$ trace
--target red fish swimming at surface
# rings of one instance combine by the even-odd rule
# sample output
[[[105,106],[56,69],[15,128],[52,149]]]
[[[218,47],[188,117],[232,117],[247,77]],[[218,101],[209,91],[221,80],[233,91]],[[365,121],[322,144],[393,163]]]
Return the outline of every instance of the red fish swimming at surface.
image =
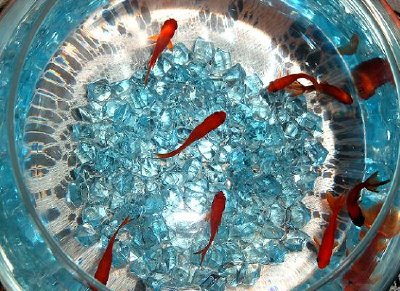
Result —
[[[367,61],[361,63],[355,67],[352,71],[352,75],[354,79],[356,88],[357,88],[360,98],[366,100],[373,96],[378,88],[383,85],[389,82],[394,82],[393,76],[390,67],[390,65],[387,60],[380,58],[374,58]]]
[[[358,226],[360,227],[364,225],[364,221],[365,219],[361,209],[359,205],[358,201],[360,197],[361,190],[365,188],[371,191],[376,192],[378,187],[388,183],[391,180],[379,181],[377,177],[379,172],[375,172],[365,181],[358,184],[352,188],[349,192],[347,196],[346,203],[348,213],[354,225]]]
[[[189,136],[181,146],[175,150],[169,153],[161,154],[157,154],[157,158],[169,158],[174,156],[178,154],[183,150],[194,142],[198,140],[206,135],[213,130],[217,128],[225,122],[226,118],[226,113],[222,111],[219,111],[214,113],[209,116],[191,132]]]
[[[331,96],[340,102],[344,104],[352,104],[353,102],[351,95],[342,89],[324,82],[320,83],[313,77],[307,74],[303,73],[299,73],[285,76],[277,79],[271,82],[267,88],[269,92],[275,92],[284,89],[292,94],[293,97],[300,95],[306,92],[310,92],[314,91]],[[313,85],[305,86],[296,81],[299,79],[306,79],[313,83],[311,84]]]
[[[319,241],[315,236],[314,239],[315,242],[319,248],[317,259],[318,267],[322,269],[326,267],[329,263],[335,246],[335,234],[337,227],[337,220],[338,214],[343,207],[345,203],[345,196],[334,197],[331,193],[327,193],[327,200],[330,207],[332,211],[327,228],[325,229],[321,243]]]
[[[195,253],[196,254],[201,254],[201,264],[203,263],[204,257],[211,245],[214,240],[217,233],[222,220],[222,215],[225,208],[226,200],[226,198],[222,190],[215,195],[212,203],[211,210],[208,216],[208,217],[210,221],[210,226],[211,230],[210,233],[210,238],[208,244],[201,250]]]
[[[157,60],[166,47],[171,50],[173,49],[173,45],[171,41],[172,37],[174,36],[175,32],[178,27],[177,20],[173,19],[166,20],[161,28],[160,34],[149,37],[149,41],[150,40],[156,41],[156,43],[151,57],[148,65],[148,69],[145,77],[144,84],[147,85],[149,75],[151,70],[154,66]]]
[[[114,243],[117,235],[120,229],[131,221],[129,217],[128,217],[124,219],[124,220],[119,226],[113,235],[110,239],[106,249],[98,265],[98,267],[94,277],[99,281],[105,285],[106,285],[109,277],[112,261],[112,252]],[[91,286],[91,290],[95,291],[97,289]]]

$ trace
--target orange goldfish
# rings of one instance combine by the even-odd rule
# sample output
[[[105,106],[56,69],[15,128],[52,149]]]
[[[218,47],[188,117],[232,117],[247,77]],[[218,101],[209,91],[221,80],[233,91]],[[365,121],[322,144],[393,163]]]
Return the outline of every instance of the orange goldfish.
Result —
[[[222,220],[222,215],[225,208],[226,201],[226,197],[222,191],[219,191],[214,197],[212,204],[210,213],[208,217],[210,221],[210,225],[211,231],[210,238],[208,244],[201,250],[197,252],[194,253],[196,254],[201,254],[201,263],[202,265],[205,255],[210,247],[217,233]]]
[[[191,132],[189,136],[182,145],[175,150],[169,153],[161,154],[157,154],[157,158],[169,158],[174,156],[178,154],[183,150],[194,142],[203,137],[213,130],[217,128],[226,121],[226,113],[222,111],[219,111],[214,113],[209,116]]]
[[[377,177],[379,172],[375,172],[365,181],[358,184],[351,189],[347,196],[346,203],[348,213],[352,221],[355,225],[360,227],[363,226],[365,218],[364,217],[360,207],[358,203],[360,196],[361,190],[365,188],[371,191],[376,192],[378,187],[385,184],[391,180],[379,181]]]
[[[332,255],[335,243],[334,244],[335,233],[337,226],[337,218],[338,214],[343,207],[345,203],[345,196],[334,197],[330,191],[327,195],[327,200],[330,207],[332,211],[329,221],[328,226],[325,230],[321,244],[315,236],[314,239],[315,242],[319,248],[317,259],[318,267],[322,269],[326,267],[329,263]]]
[[[367,61],[363,62],[358,65],[352,70],[352,74],[355,82],[355,85],[358,91],[360,98],[367,100],[375,94],[376,89],[388,82],[394,82],[393,76],[391,72],[390,66],[387,60],[380,58],[374,58]]]
[[[113,235],[110,239],[106,249],[98,265],[98,267],[94,277],[99,281],[105,285],[106,285],[107,282],[109,277],[112,261],[112,251],[115,240],[118,233],[120,229],[121,228],[130,222],[130,218],[128,217],[124,219],[124,220],[119,226]],[[91,286],[91,290],[95,291],[97,289]]]
[[[375,282],[371,277],[372,273],[373,273],[378,262],[378,255],[385,250],[387,246],[386,239],[395,237],[400,231],[400,213],[397,209],[392,208],[381,225],[376,235],[362,255],[354,263],[349,271],[343,276],[343,283],[346,291],[367,291],[371,289],[369,286]],[[365,217],[365,227],[370,228],[381,210],[383,203],[380,202],[368,209],[362,210]],[[360,240],[366,235],[364,230],[360,232]]]
[[[378,262],[378,255],[385,249],[387,245],[385,241],[383,236],[378,233],[371,242],[365,250],[363,254],[357,259],[343,277],[344,291],[366,291],[370,290],[370,286],[374,281],[370,278],[372,273],[373,273]],[[360,234],[360,239],[366,234],[362,232]]]
[[[357,50],[359,43],[359,38],[357,34],[353,34],[348,44],[337,49],[341,55],[350,55],[354,54]]]
[[[314,88],[318,86],[318,82],[317,81],[314,77],[304,73],[296,73],[298,74],[293,74],[282,77],[270,82],[267,89],[270,92],[276,92],[285,88],[293,83],[299,79],[306,79],[313,83]]]
[[[304,93],[305,92],[311,92],[315,90],[320,93],[325,94],[331,96],[337,100],[344,104],[352,104],[353,102],[351,95],[342,89],[324,82],[320,83],[313,77],[307,74],[301,73],[297,74],[294,74],[282,77],[270,82],[268,89],[269,92],[275,92],[280,90],[285,89],[291,93],[294,97]],[[314,83],[309,86],[304,86],[296,81],[302,78],[306,79]]]
[[[392,208],[387,215],[384,221],[380,227],[378,231],[383,237],[388,238],[392,238],[400,233],[400,212],[397,208]],[[381,202],[363,211],[364,217],[365,217],[365,221],[364,225],[369,228],[370,228],[375,220],[381,209],[383,204],[382,202]]]
[[[149,75],[151,70],[154,66],[158,58],[167,46],[171,50],[173,49],[173,45],[171,41],[172,37],[174,36],[175,32],[178,27],[177,21],[174,19],[167,19],[164,23],[161,29],[160,34],[149,37],[150,40],[156,41],[155,47],[152,54],[150,61],[149,61],[147,73],[145,77],[144,84],[147,85]]]

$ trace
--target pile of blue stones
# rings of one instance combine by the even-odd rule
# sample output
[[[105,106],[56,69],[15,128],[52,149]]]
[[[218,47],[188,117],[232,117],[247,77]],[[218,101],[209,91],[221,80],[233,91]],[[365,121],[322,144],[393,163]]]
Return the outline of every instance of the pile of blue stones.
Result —
[[[113,266],[117,268],[125,267],[155,290],[171,287],[200,288],[207,290],[223,290],[227,287],[254,284],[260,276],[261,266],[285,261],[285,253],[301,251],[309,237],[300,229],[310,220],[310,213],[300,200],[312,190],[317,170],[326,158],[327,150],[317,141],[321,131],[321,118],[308,111],[304,97],[292,98],[283,93],[268,94],[258,75],[247,75],[241,64],[233,64],[229,53],[214,47],[213,43],[197,38],[191,51],[183,44],[177,44],[172,52],[164,52],[153,69],[147,87],[143,83],[145,69],[136,72],[130,79],[110,84],[107,80],[99,80],[87,86],[87,105],[76,110],[81,121],[72,127],[72,135],[77,144],[75,152],[80,165],[73,171],[74,182],[69,185],[67,199],[72,207],[82,207],[82,222],[76,230],[75,237],[83,246],[91,246],[100,241],[104,249],[118,224],[128,215],[134,220],[121,230],[114,248]],[[179,155],[169,159],[156,159],[154,154],[168,152],[174,149],[188,137],[189,133],[209,115],[220,110],[227,112],[227,120],[223,125],[189,147]],[[209,223],[202,218],[210,209],[213,198],[217,191],[223,191],[228,199],[223,219],[214,243],[206,255],[204,263],[200,268],[200,255],[192,254],[207,245],[210,234]]]

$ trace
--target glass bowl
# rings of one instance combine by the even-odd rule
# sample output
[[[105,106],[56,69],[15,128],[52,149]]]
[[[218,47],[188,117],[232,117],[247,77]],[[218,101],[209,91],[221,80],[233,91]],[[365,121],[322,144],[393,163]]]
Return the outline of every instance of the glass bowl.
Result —
[[[324,1],[205,1],[125,1],[15,0],[0,16],[0,131],[3,138],[0,144],[0,266],[0,279],[8,290],[77,290],[89,288],[109,290],[92,277],[111,235],[126,215],[134,220],[122,230],[117,239],[108,287],[117,290],[225,290],[317,290],[359,290],[364,287],[379,291],[388,287],[399,270],[397,232],[381,238],[383,248],[371,255],[371,248],[385,228],[398,229],[398,221],[399,69],[398,32],[381,5],[368,0]],[[345,211],[340,212],[336,240],[338,244],[328,267],[319,270],[316,260],[317,247],[312,242],[314,236],[321,237],[332,213],[325,200],[328,191],[340,196],[376,171],[391,182],[379,188],[379,193],[363,192],[361,205],[366,209],[384,204],[362,229],[353,225]],[[152,153],[172,147],[172,139],[153,133],[170,118],[184,128],[176,133],[179,141],[208,114],[221,109],[228,111],[228,119],[218,136],[217,130],[179,156],[167,161],[155,160]],[[266,86],[276,78],[300,71],[348,91],[355,101],[349,106],[313,91],[295,99],[287,92],[267,93]],[[355,66],[378,56],[387,61],[391,81],[379,86],[370,98],[361,98],[354,76]],[[147,90],[141,82],[153,48],[147,38],[157,33],[168,17],[178,21],[174,52],[164,52],[151,72]],[[203,265],[193,252],[208,241],[208,224],[201,219],[209,208],[215,193],[221,189],[228,195],[222,225]],[[343,51],[354,34],[359,40],[357,51],[347,54]],[[128,158],[121,154],[128,141]],[[299,160],[305,152],[308,158],[304,163]],[[200,168],[191,173],[197,161]],[[89,134],[82,123],[91,128]]]

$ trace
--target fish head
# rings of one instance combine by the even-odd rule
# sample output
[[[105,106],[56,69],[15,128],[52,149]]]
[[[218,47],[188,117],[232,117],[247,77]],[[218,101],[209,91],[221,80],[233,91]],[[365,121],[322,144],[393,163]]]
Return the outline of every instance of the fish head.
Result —
[[[178,27],[177,21],[175,19],[171,18],[167,20],[166,20],[164,24],[164,27],[168,27],[169,28],[173,31],[175,31]]]

